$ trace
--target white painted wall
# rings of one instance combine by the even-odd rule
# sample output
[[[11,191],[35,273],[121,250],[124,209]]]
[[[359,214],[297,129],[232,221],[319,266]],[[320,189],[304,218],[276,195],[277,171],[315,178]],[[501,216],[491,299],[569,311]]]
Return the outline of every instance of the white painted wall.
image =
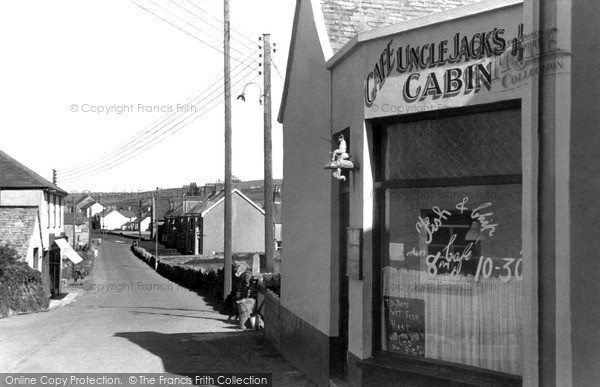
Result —
[[[130,218],[124,216],[117,211],[113,211],[102,218],[102,224],[104,229],[111,230],[120,229],[122,225],[130,221]]]
[[[43,196],[43,190],[8,190],[0,190],[0,205],[5,206],[37,206],[41,203]]]
[[[151,222],[151,218],[149,217],[145,217],[141,222],[141,231],[147,231],[149,227]]]
[[[48,247],[42,243],[42,233],[40,227],[39,217],[36,217],[35,223],[32,235],[30,240],[26,255],[26,261],[29,266],[41,272],[42,270],[42,261],[44,254],[44,247],[47,251]],[[34,250],[36,247],[38,250],[38,264],[37,268],[34,267]]]
[[[88,211],[87,217],[92,217],[102,212],[104,208],[104,206],[99,203],[95,203],[87,209]]]

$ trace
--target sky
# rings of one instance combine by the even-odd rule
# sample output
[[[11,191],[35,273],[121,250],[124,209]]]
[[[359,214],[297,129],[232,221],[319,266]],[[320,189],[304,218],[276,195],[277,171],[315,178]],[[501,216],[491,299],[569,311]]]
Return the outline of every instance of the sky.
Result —
[[[224,179],[224,130],[222,29],[223,0],[32,0],[18,1],[0,1],[0,149],[49,180],[56,168],[58,185],[68,191],[98,191],[127,192],[178,187],[195,181],[198,185]],[[233,158],[233,174],[243,180],[263,179],[263,107],[259,102],[263,81],[258,37],[269,32],[274,45],[272,77],[273,178],[282,178],[282,127],[276,120],[281,98],[295,4],[295,0],[230,0],[232,36],[231,47]],[[246,87],[246,103],[236,99],[245,84],[255,82]]]

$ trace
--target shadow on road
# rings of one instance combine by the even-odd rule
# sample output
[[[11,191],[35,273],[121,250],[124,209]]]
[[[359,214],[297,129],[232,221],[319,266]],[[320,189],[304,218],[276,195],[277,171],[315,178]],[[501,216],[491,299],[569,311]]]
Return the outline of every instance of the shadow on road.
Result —
[[[166,334],[153,331],[144,332],[118,332],[114,336],[128,340],[162,359],[165,373],[184,375],[196,373],[273,373],[273,386],[282,385],[292,385],[303,386],[307,384],[307,379],[283,358],[259,331],[244,331],[221,333],[209,333],[205,332]]]

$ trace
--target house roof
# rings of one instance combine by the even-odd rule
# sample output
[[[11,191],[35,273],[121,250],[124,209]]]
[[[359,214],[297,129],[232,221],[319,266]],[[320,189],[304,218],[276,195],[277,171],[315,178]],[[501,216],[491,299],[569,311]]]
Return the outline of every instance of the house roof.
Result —
[[[112,210],[105,214],[105,217],[114,212],[117,212],[123,216],[129,218],[135,218],[136,216],[136,215],[133,211],[125,210]]]
[[[92,201],[87,203],[82,206],[81,205],[81,209],[86,209],[91,207],[95,204],[100,204],[94,200]]]
[[[221,200],[224,199],[224,189],[216,193],[212,193],[202,202],[193,207],[189,212],[196,214],[201,214],[216,204]]]
[[[135,218],[136,216],[136,215],[133,211],[125,210],[118,210],[119,213],[124,216],[130,218]]]
[[[27,253],[31,236],[33,236],[38,207],[16,207],[0,206],[0,244],[5,244],[15,249],[21,258],[25,258]]]
[[[361,32],[369,31],[399,23],[403,21],[443,11],[463,5],[478,2],[482,0],[373,0],[366,1],[362,0],[321,0],[321,9],[333,53],[338,51],[356,35]]]
[[[209,195],[207,196],[184,196],[183,198],[183,202],[185,205],[182,209],[183,213],[188,213],[196,206],[204,201]]]
[[[157,201],[157,217],[159,221],[159,222],[165,218],[171,211],[170,207],[171,205],[171,200],[173,199],[165,198],[159,198]]]
[[[166,214],[165,212],[164,217],[175,217],[180,216],[183,212],[183,205],[184,204],[180,203],[173,208],[175,209],[169,210]]]
[[[327,61],[358,34],[364,32],[378,29],[400,23],[404,21],[451,9],[460,6],[479,2],[483,0],[340,0],[312,0],[314,19],[321,43],[325,61]],[[286,76],[282,98],[278,116],[278,122],[282,123],[289,85],[288,79],[293,61],[296,37],[299,26],[300,0],[297,0],[286,70]],[[321,31],[327,35],[322,37]]]
[[[220,202],[224,200],[225,190],[222,190],[217,193],[213,193],[206,198],[203,202],[193,207],[188,213],[199,214],[203,216],[213,208]],[[238,189],[233,189],[231,194],[237,194],[253,206],[258,210],[264,214],[264,210],[260,208],[257,204],[245,195]]]
[[[35,172],[13,158],[1,150],[0,151],[0,189],[48,189],[57,191],[58,194],[66,196],[67,192],[44,178]]]
[[[75,200],[75,205],[79,208],[81,208],[89,203],[93,203],[96,201],[90,196],[81,196]]]

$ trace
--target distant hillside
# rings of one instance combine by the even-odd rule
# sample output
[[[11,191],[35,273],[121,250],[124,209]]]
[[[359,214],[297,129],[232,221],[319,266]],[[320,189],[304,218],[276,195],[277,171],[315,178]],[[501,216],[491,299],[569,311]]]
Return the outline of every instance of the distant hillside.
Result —
[[[141,199],[141,209],[143,213],[149,212],[152,204],[152,198],[156,191],[132,192],[82,192],[74,195],[77,202],[88,195],[105,206],[111,209],[123,209],[133,211],[137,213]],[[167,211],[171,208],[171,205],[176,205],[182,202],[184,195],[206,196],[216,189],[223,189],[224,183],[220,181],[213,183],[209,183],[199,186],[194,183],[177,188],[167,188],[158,190],[158,211],[161,217]],[[258,205],[263,208],[264,195],[263,190],[264,183],[263,180],[236,181],[231,185],[241,191]],[[273,179],[273,185],[281,188],[283,179]],[[69,195],[66,199],[68,204],[72,202],[73,196]]]

